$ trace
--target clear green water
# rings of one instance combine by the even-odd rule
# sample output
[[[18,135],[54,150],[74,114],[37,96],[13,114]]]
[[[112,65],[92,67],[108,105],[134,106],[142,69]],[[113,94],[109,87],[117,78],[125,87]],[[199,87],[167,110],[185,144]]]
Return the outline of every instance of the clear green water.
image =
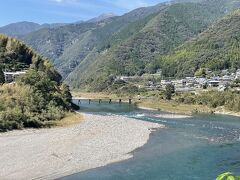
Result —
[[[104,114],[109,113],[116,113],[139,120],[149,121],[164,124],[167,128],[156,131],[151,135],[150,139],[146,145],[133,152],[134,156],[132,159],[112,164],[66,177],[62,179],[107,180],[163,180],[213,180],[220,172],[230,171],[240,175],[240,117],[212,115],[198,115],[191,118],[183,119],[167,119],[155,117],[162,112],[137,110],[127,104],[118,105],[118,103],[110,105],[107,103],[100,105],[97,103],[89,104],[83,102],[81,110],[90,113]]]

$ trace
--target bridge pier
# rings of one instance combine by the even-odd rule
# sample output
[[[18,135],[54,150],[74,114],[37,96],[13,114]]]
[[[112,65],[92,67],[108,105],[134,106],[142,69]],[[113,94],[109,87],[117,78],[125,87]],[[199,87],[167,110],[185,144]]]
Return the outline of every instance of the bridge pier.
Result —
[[[82,99],[78,99],[77,102],[78,105],[82,104]],[[100,104],[104,101],[102,99],[98,99],[98,101],[99,105]],[[129,98],[128,101],[129,104],[132,104],[132,99]],[[93,99],[88,99],[88,104],[92,104],[91,103]],[[120,99],[118,101],[120,105],[123,101],[123,99]],[[111,104],[112,104],[113,100],[112,102],[112,99],[109,99],[108,103]],[[97,99],[95,100],[96,102],[97,100]],[[84,101],[85,103],[85,98]]]

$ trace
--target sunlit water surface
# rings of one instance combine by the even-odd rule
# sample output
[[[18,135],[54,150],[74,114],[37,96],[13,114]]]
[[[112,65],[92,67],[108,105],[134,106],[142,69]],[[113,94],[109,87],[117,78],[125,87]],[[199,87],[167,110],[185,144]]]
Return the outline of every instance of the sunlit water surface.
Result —
[[[150,139],[146,145],[133,152],[134,156],[132,159],[112,164],[83,172],[62,178],[69,180],[75,179],[92,180],[179,180],[214,180],[216,176],[222,172],[230,171],[240,175],[240,117],[213,115],[199,115],[189,118],[176,119],[168,118],[158,118],[159,114],[163,114],[163,112],[158,112],[142,110],[137,110],[133,105],[114,103],[110,104],[107,102],[100,104],[97,102],[91,102],[90,106],[87,101],[81,101],[81,111],[89,113],[102,114],[118,114],[138,120],[142,120],[164,124],[167,128],[158,130],[152,133]]]

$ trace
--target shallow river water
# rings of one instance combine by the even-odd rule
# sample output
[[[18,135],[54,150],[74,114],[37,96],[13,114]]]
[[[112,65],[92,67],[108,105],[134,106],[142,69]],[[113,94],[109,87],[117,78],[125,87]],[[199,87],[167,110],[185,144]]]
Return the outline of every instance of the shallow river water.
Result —
[[[188,118],[164,118],[158,115],[167,113],[142,110],[136,110],[133,105],[113,103],[110,106],[107,102],[99,105],[98,102],[93,102],[89,105],[87,100],[81,103],[81,111],[89,113],[106,114],[118,114],[139,120],[149,121],[164,124],[167,128],[158,130],[152,133],[150,138],[147,144],[133,152],[134,157],[128,160],[112,164],[102,167],[82,172],[62,178],[64,179],[103,180],[178,180],[215,180],[217,175],[223,172],[229,171],[234,173],[240,175],[240,117],[216,115],[198,115]]]

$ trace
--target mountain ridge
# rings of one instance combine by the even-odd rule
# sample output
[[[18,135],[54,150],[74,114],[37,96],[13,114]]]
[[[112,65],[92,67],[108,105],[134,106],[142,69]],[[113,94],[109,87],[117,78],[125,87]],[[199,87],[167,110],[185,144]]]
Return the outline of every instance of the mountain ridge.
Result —
[[[163,73],[166,76],[184,77],[189,76],[193,76],[198,70],[202,68],[206,68],[212,71],[227,69],[236,69],[240,68],[240,46],[239,42],[240,38],[239,28],[240,24],[240,10],[237,10],[227,15],[201,34],[200,34],[195,38],[187,42],[181,46],[176,49],[166,56],[160,57],[160,64],[162,65]]]
[[[85,22],[73,25],[72,24],[52,29],[43,29],[26,35],[21,37],[23,41],[39,52],[51,59],[57,68],[69,84],[73,87],[80,87],[91,86],[95,89],[102,89],[100,84],[107,84],[109,76],[124,75],[131,75],[147,73],[153,73],[159,68],[159,64],[156,58],[160,55],[164,55],[168,53],[205,30],[215,22],[229,12],[240,7],[240,3],[233,0],[210,0],[206,1],[202,0],[192,2],[190,0],[186,2],[161,3],[155,6],[140,8],[134,10],[121,16],[117,16],[97,22]],[[95,75],[97,78],[92,79]]]
[[[102,21],[93,23],[85,22],[78,24],[72,24],[54,29],[55,30],[43,29],[29,34],[20,38],[38,52],[39,52],[53,60],[54,63],[58,69],[62,74],[64,78],[89,54],[94,48],[100,51],[105,48],[108,44],[108,38],[114,36],[119,30],[119,32],[129,26],[133,23],[146,17],[162,9],[165,6],[154,6],[156,7],[144,8],[140,8],[124,15],[124,16],[109,18]],[[83,33],[78,30],[84,28],[82,27],[86,27],[84,32],[88,34],[84,37]],[[125,34],[122,36],[128,36],[131,34]],[[65,55],[65,49],[68,54],[70,55]],[[54,43],[49,43],[49,40],[53,42]],[[63,40],[67,38],[67,41]],[[83,44],[80,43],[83,42]]]
[[[91,19],[86,22],[91,22],[89,23],[93,22],[97,22],[105,20],[109,18],[112,18],[118,15],[115,14],[113,13],[104,13],[102,14],[97,17]]]
[[[20,22],[12,23],[2,27],[0,27],[0,33],[2,33],[11,36],[18,36],[25,35],[32,32],[45,28],[54,28],[66,25],[66,23],[60,23],[46,24],[48,23],[42,24],[35,23],[33,22],[24,21]]]
[[[137,74],[140,75],[145,72],[154,73],[159,68],[159,64],[155,59],[158,55],[167,53],[183,43],[199,34],[201,32],[208,28],[208,26],[224,15],[226,11],[225,6],[226,1],[211,1],[212,4],[218,4],[218,6],[209,6],[208,3],[180,3],[172,4],[152,18],[140,31],[123,42],[114,47],[107,48],[99,53],[98,52],[94,52],[81,64],[71,73],[69,75],[66,80],[72,87],[78,88],[86,86],[93,90],[97,90],[106,88],[110,77],[118,75],[133,75]],[[158,29],[156,25],[162,21],[163,22]],[[192,13],[192,8],[195,8],[194,15]],[[163,39],[159,41],[158,37],[163,37]],[[178,28],[175,33],[171,31]],[[153,31],[158,32],[154,35]],[[170,21],[171,17],[174,19]],[[170,23],[175,21],[177,23]],[[172,39],[174,41],[168,41]],[[166,27],[164,31],[164,26]],[[90,78],[95,77],[97,78]]]

